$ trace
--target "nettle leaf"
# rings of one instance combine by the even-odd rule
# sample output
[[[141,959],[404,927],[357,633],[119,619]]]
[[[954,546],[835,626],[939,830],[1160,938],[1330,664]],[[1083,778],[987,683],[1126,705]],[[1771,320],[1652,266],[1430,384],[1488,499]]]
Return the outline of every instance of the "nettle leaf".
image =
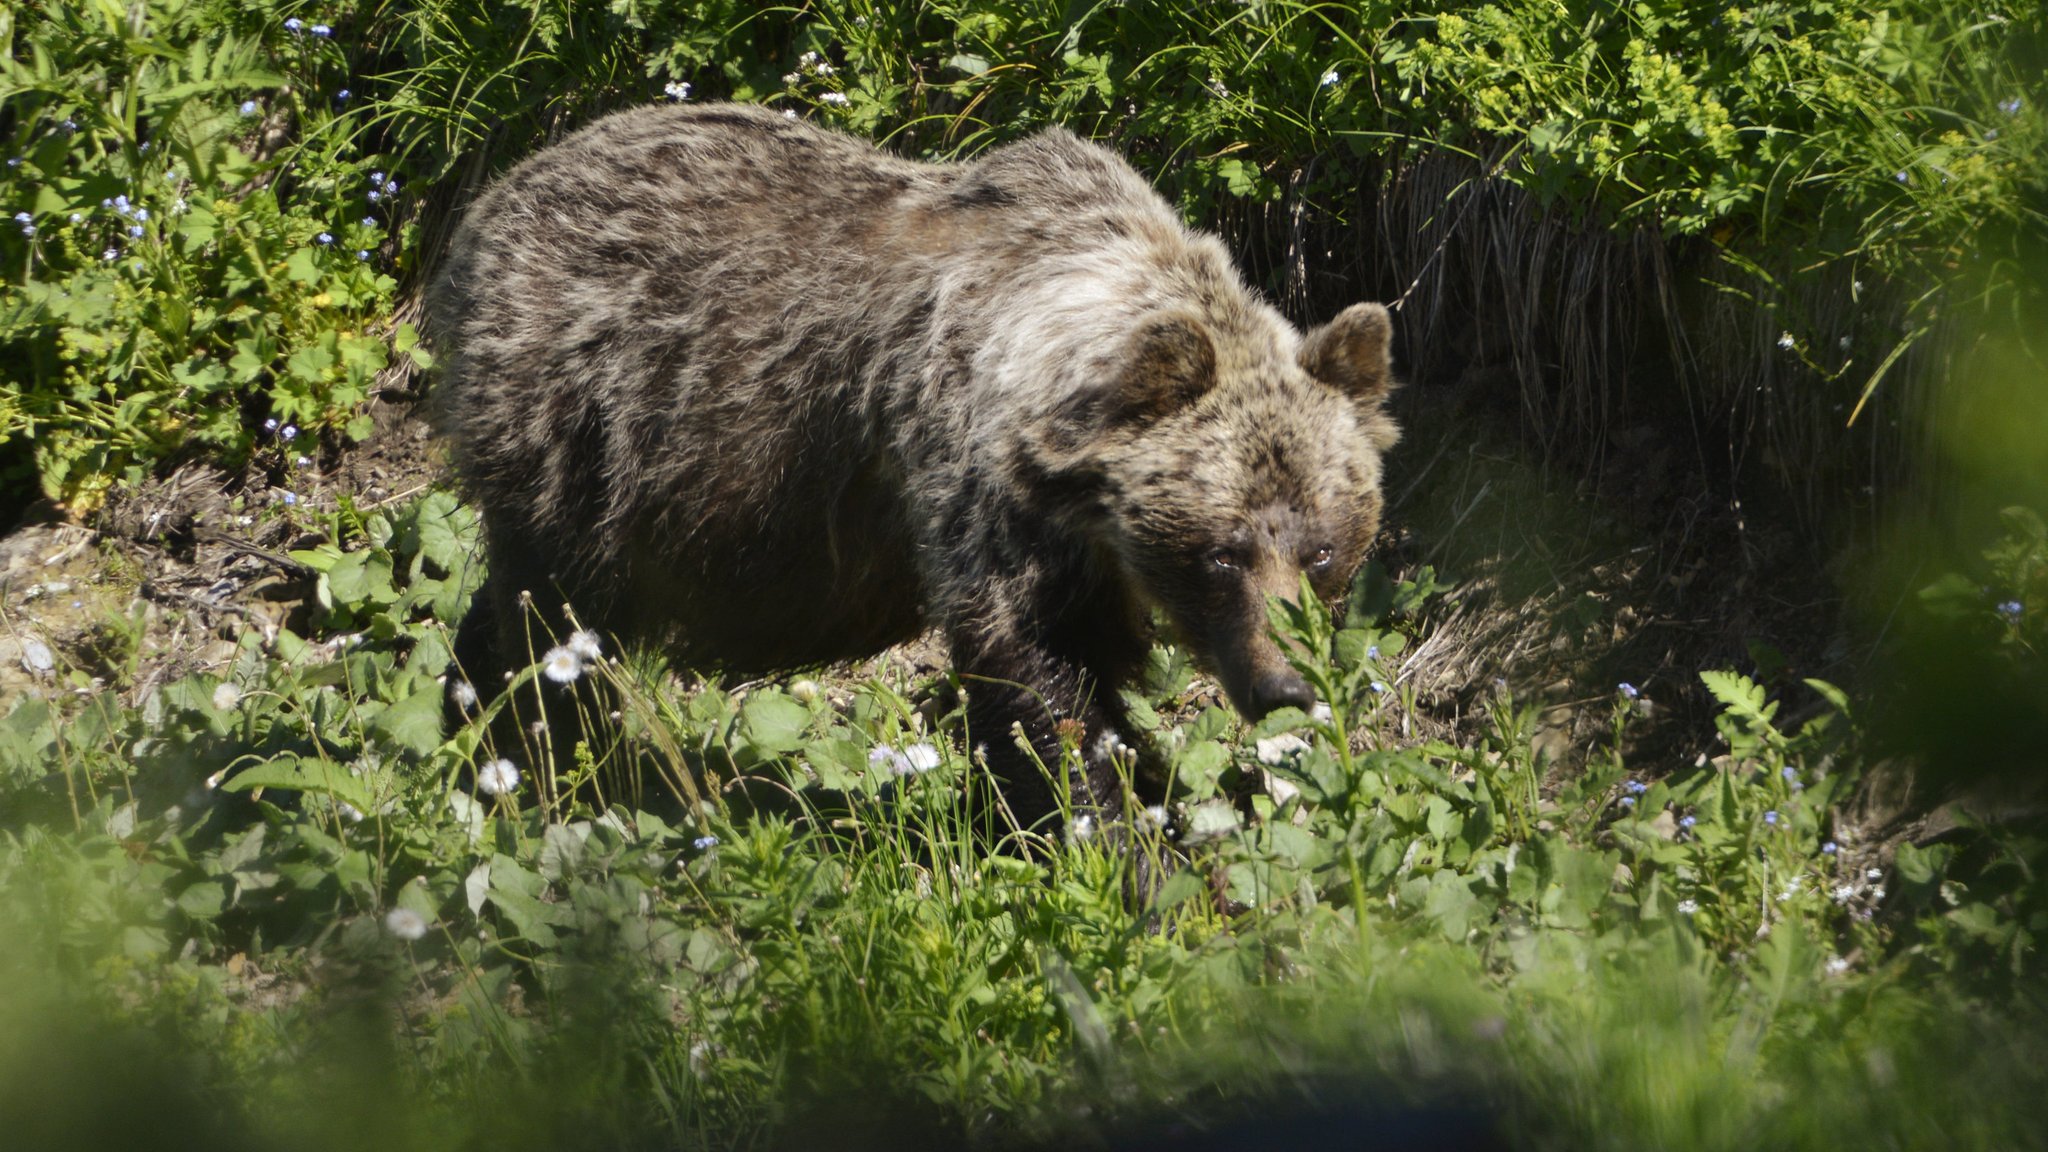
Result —
[[[1226,746],[1214,740],[1192,740],[1180,750],[1174,761],[1174,775],[1179,784],[1198,797],[1212,795],[1217,787],[1222,773],[1230,766],[1230,753]]]
[[[391,604],[399,598],[393,582],[393,565],[390,555],[380,550],[366,549],[357,552],[345,554],[336,561],[326,574],[327,586],[336,603],[344,607],[355,608],[368,604]]]
[[[1482,903],[1471,891],[1472,878],[1447,869],[1437,871],[1431,878],[1423,902],[1423,914],[1438,925],[1447,939],[1457,943],[1465,940],[1472,930],[1475,921],[1485,916]]]
[[[423,756],[431,753],[442,744],[443,693],[440,685],[428,680],[410,695],[384,709],[373,722],[373,729],[396,746]]]
[[[741,707],[741,735],[746,742],[759,751],[778,754],[794,752],[803,746],[805,732],[811,720],[811,713],[803,704],[780,692],[762,691],[749,696]]]

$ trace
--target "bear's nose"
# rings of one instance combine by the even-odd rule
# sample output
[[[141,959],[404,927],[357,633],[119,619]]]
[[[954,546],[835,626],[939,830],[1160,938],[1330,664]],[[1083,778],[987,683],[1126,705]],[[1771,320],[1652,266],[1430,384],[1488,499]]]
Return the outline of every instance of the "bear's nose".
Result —
[[[1290,671],[1274,671],[1259,677],[1253,686],[1253,702],[1261,716],[1283,707],[1295,707],[1307,713],[1313,708],[1316,698],[1312,687],[1304,678]]]

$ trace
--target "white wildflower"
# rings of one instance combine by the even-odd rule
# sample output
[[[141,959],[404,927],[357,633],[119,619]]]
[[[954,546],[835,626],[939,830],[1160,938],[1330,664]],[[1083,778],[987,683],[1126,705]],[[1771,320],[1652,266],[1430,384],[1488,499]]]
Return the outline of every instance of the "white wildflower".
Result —
[[[418,912],[408,908],[393,908],[384,919],[384,926],[391,935],[405,941],[415,941],[424,937],[429,926],[425,918]]]
[[[584,671],[582,659],[575,650],[567,646],[555,646],[544,655],[542,671],[547,678],[557,683],[568,684],[579,678]]]
[[[850,105],[850,98],[843,93],[835,92],[828,92],[820,95],[819,100],[825,104],[837,107],[845,107]]]
[[[1825,970],[1831,975],[1839,975],[1847,971],[1850,966],[1849,961],[1836,955],[1825,962]]]
[[[594,663],[600,660],[602,655],[601,640],[597,633],[588,629],[579,629],[569,636],[566,646],[582,660],[587,663]]]
[[[1256,754],[1259,761],[1270,766],[1278,766],[1309,749],[1310,745],[1300,737],[1290,732],[1273,737],[1260,739],[1255,742]]]
[[[342,801],[336,801],[336,811],[345,821],[351,824],[359,824],[364,818],[364,813],[348,802]]]
[[[1789,332],[1783,332],[1777,341],[1778,347],[1784,350],[1791,350],[1796,347],[1796,338]]]
[[[1319,82],[1321,87],[1328,87],[1333,86],[1339,82],[1341,78],[1338,72],[1333,69],[1322,74]]]
[[[237,686],[232,681],[224,681],[212,692],[211,703],[215,710],[224,712],[234,710],[238,705],[241,694]]]
[[[1317,701],[1310,710],[1310,717],[1313,721],[1326,723],[1333,720],[1333,712],[1331,707],[1327,702]]]
[[[825,77],[835,74],[836,68],[829,63],[821,62],[815,66],[815,72],[818,76]]]
[[[688,82],[671,81],[664,86],[663,92],[673,100],[680,101],[688,100],[691,92],[691,86]]]
[[[786,86],[793,87],[799,83],[802,78],[800,73],[792,72],[784,75],[782,79]]]
[[[1096,818],[1088,813],[1076,817],[1070,826],[1069,833],[1072,840],[1076,842],[1087,842],[1094,836],[1096,829]]]
[[[1871,867],[1866,870],[1865,875],[1867,879],[1874,881],[1883,879],[1884,874],[1883,869],[1878,867]]]
[[[789,694],[798,701],[808,705],[818,700],[821,694],[821,689],[817,682],[808,678],[797,680],[789,685]]]
[[[1843,884],[1835,887],[1830,895],[1836,904],[1846,904],[1855,897],[1855,889],[1852,885]]]
[[[1678,902],[1676,909],[1682,915],[1690,916],[1696,914],[1699,906],[1695,900],[1688,898]]]
[[[502,796],[517,789],[520,779],[519,769],[508,759],[498,759],[484,765],[477,771],[477,788],[490,796]]]

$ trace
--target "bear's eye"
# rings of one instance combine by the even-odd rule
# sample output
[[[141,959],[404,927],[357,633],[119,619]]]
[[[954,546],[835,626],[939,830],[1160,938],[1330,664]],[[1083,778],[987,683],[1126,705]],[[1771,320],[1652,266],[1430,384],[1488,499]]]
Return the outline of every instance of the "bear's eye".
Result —
[[[1308,566],[1319,569],[1327,567],[1334,560],[1334,550],[1327,545],[1318,549],[1310,558]]]
[[[1218,568],[1230,571],[1240,570],[1243,566],[1243,560],[1239,553],[1233,550],[1225,548],[1213,550],[1207,558]]]

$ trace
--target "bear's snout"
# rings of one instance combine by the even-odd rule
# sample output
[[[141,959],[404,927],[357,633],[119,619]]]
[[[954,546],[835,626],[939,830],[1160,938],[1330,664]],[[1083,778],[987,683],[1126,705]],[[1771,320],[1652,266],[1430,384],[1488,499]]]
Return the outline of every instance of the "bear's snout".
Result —
[[[1251,719],[1256,720],[1283,707],[1292,707],[1309,712],[1317,701],[1312,686],[1302,677],[1291,670],[1270,671],[1258,677],[1253,683],[1250,703],[1255,714]]]

